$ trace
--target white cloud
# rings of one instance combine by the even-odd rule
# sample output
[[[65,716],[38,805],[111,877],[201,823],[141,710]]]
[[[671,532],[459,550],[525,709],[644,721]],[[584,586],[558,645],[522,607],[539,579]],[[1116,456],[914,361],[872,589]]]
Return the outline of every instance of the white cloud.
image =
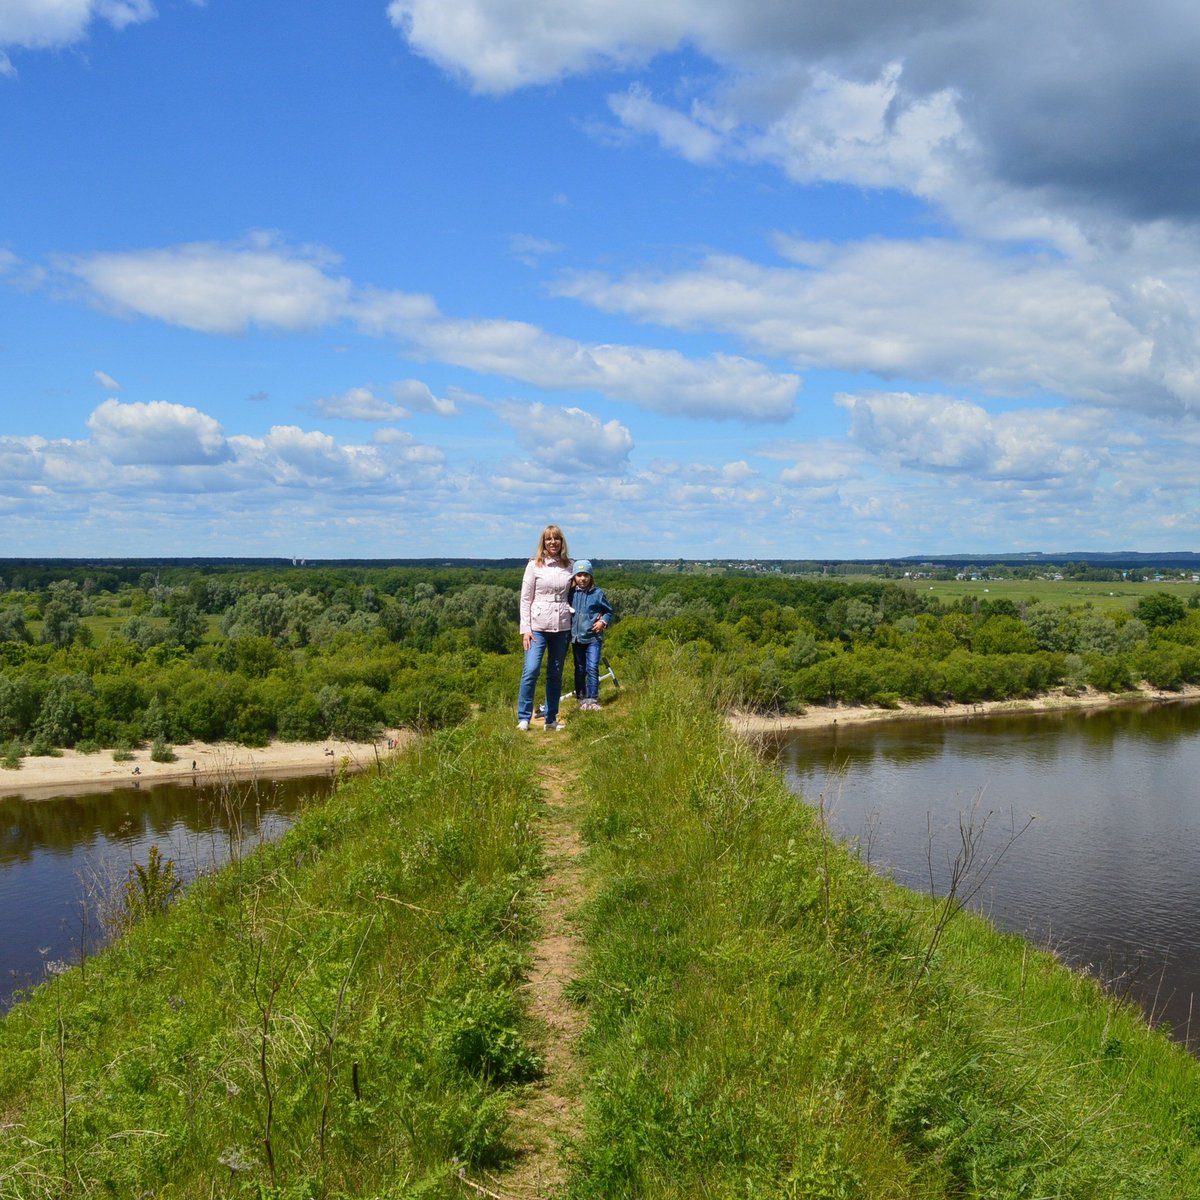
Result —
[[[869,393],[837,396],[837,402],[852,413],[851,438],[883,462],[922,472],[954,474],[976,478],[1040,484],[1070,479],[1078,486],[1091,478],[1111,457],[1103,443],[1106,422],[1075,412],[1029,410],[992,416],[980,406],[947,396],[904,393]]]
[[[869,187],[899,188],[937,199],[943,192],[949,167],[944,158],[945,151],[955,151],[964,136],[955,94],[950,89],[914,99],[900,93],[901,64],[886,63],[875,79],[861,82],[816,69],[792,106],[761,131],[741,130],[740,137],[746,158],[776,163],[794,180],[802,183],[837,181]]]
[[[322,415],[338,419],[362,421],[392,421],[407,418],[410,414],[405,408],[377,397],[369,388],[357,387],[349,389],[340,395],[319,398],[313,405]]]
[[[677,153],[691,162],[703,163],[713,161],[721,151],[723,139],[721,133],[705,124],[703,110],[696,106],[691,114],[684,114],[655,101],[643,84],[633,84],[626,92],[609,97],[609,107],[621,122],[632,131],[649,134],[657,139],[664,148]]]
[[[605,4],[560,0],[464,0],[450,4],[439,0],[391,0],[387,16],[416,50],[445,68],[468,78],[477,91],[504,92],[527,84],[549,82],[569,72],[588,69],[602,62],[626,64],[645,60],[662,47],[675,44],[686,32],[686,18],[680,22],[681,5],[650,5],[634,0],[606,0]]]
[[[594,390],[663,414],[701,418],[758,421],[784,420],[791,415],[800,381],[796,376],[776,373],[751,360],[722,353],[695,360],[676,351],[621,345],[590,345],[549,334],[535,326],[515,321],[489,320],[469,321],[445,319],[408,330],[411,341],[430,357],[479,371],[502,375],[551,390]]]
[[[7,480],[10,488],[25,481],[35,481],[41,478],[43,467],[42,452],[47,443],[42,438],[20,438],[0,436],[0,479]]]
[[[269,481],[279,486],[316,488],[377,481],[387,470],[377,451],[370,447],[342,446],[330,435],[317,431],[307,431],[292,425],[282,426],[276,425],[263,437],[236,436],[229,439],[241,465],[253,464],[255,468],[265,472]]]
[[[411,446],[415,443],[415,438],[412,433],[389,426],[376,430],[371,437],[374,444],[406,447]]]
[[[520,443],[538,463],[563,474],[578,470],[621,471],[633,447],[633,439],[629,429],[616,420],[605,422],[585,411],[576,407],[561,408],[535,403],[526,405],[508,403],[496,406],[497,411],[514,430]]]
[[[111,375],[101,370],[97,370],[92,374],[96,381],[105,389],[111,391],[117,391],[121,390],[121,386]]]
[[[821,438],[803,442],[789,442],[760,447],[755,451],[759,456],[769,459],[778,459],[790,463],[779,474],[780,482],[811,489],[826,488],[861,476],[861,452],[850,443],[830,438]]]
[[[458,407],[453,395],[437,397],[426,384],[416,379],[407,379],[392,383],[391,389],[398,402],[418,412],[428,412],[443,416],[457,415]],[[463,398],[467,398],[468,393],[459,393]]]
[[[345,314],[352,285],[347,280],[331,277],[326,271],[330,258],[323,252],[285,247],[269,236],[257,236],[245,245],[198,243],[166,248],[120,253],[102,253],[65,259],[59,265],[86,284],[97,302],[121,312],[135,313],[205,333],[238,334],[252,326],[293,331],[312,329],[333,322]]]
[[[191,407],[161,401],[125,404],[110,398],[93,411],[87,423],[97,448],[113,463],[164,466],[221,462],[230,457],[229,447],[219,422]]]
[[[103,19],[118,29],[151,19],[156,15],[154,5],[148,0],[4,0],[0,5],[0,46],[17,46],[27,48],[44,48],[66,45],[83,39],[91,22],[97,18]]]
[[[509,237],[510,248],[514,256],[527,266],[536,266],[544,256],[560,254],[565,247],[558,243],[524,234],[514,234]]]
[[[494,319],[466,320],[443,316],[429,296],[355,288],[349,279],[330,276],[328,252],[287,247],[265,234],[244,245],[205,243],[143,251],[77,256],[59,265],[87,285],[92,299],[117,311],[138,313],[203,333],[238,334],[252,326],[293,331],[307,330],[343,319],[352,319],[365,334],[395,337],[423,357],[513,379],[549,390],[591,390],[665,414],[701,418],[780,422],[791,415],[800,381],[795,375],[777,373],[747,358],[722,353],[692,359],[675,350],[625,345],[589,344],[561,337],[524,322]],[[422,383],[404,380],[397,385],[410,407],[451,415],[453,399],[434,397]]]
[[[1064,6],[1029,0],[980,6],[918,0],[851,0],[839,5],[781,5],[775,0],[680,0],[657,6],[614,0],[393,0],[388,14],[413,49],[484,92],[504,92],[590,70],[652,68],[655,89],[671,101],[656,100],[640,80],[609,102],[620,121],[695,163],[737,158],[774,164],[792,179],[912,191],[976,234],[1102,245],[1136,225],[1200,223],[1200,176],[1178,167],[1200,155],[1200,128],[1192,118],[1200,101],[1200,9],[1171,0],[1148,0],[1137,7],[1094,2]]]
[[[800,265],[793,267],[766,266],[730,256],[710,256],[694,269],[614,280],[595,274],[564,277],[556,290],[602,309],[684,330],[709,329],[736,335],[755,353],[782,357],[803,368],[831,368],[974,385],[994,394],[1052,393],[1152,412],[1200,410],[1200,347],[1193,315],[1200,307],[1200,291],[1183,270],[1144,279],[1135,286],[1113,285],[1069,262],[1047,255],[1010,256],[946,239],[884,240],[821,246],[780,237],[778,247]]]

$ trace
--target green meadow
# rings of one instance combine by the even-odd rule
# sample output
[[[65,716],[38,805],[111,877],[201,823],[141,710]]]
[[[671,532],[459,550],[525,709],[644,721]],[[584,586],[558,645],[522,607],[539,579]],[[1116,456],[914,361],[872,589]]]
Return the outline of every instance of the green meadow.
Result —
[[[1020,605],[1028,603],[1074,607],[1089,606],[1105,612],[1134,612],[1139,601],[1154,591],[1165,590],[1188,604],[1200,595],[1200,584],[1179,581],[1149,582],[1098,582],[1078,580],[1031,580],[1017,579],[979,580],[946,580],[919,579],[904,581],[903,586],[935,598],[950,606],[966,598],[987,601],[1006,599]]]
[[[730,731],[711,691],[670,652],[652,648],[625,661],[626,685],[599,714],[576,714],[564,735],[519,734],[504,703],[425,739],[378,774],[347,780],[330,800],[312,806],[282,840],[204,879],[171,903],[162,867],[132,875],[124,898],[127,932],[101,954],[36,988],[0,1022],[0,1196],[30,1200],[68,1196],[387,1198],[554,1195],[563,1197],[1062,1198],[1165,1200],[1195,1195],[1200,1165],[1200,1064],[1088,978],[945,900],[906,891],[874,875]],[[538,958],[550,938],[576,948],[564,996],[578,1035],[546,1012]],[[567,866],[579,885],[565,914],[546,902]],[[537,1135],[547,1091],[563,1111]]]

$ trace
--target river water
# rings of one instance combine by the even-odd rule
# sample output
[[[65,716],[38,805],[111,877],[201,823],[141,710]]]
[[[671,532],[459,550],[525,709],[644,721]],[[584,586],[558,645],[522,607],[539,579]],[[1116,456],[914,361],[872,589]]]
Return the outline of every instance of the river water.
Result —
[[[944,893],[961,844],[960,827],[982,832],[974,877],[965,890],[979,886],[970,904],[1005,930],[1020,932],[1137,1001],[1155,1023],[1167,1023],[1176,1039],[1200,1048],[1200,704],[1183,702],[1054,714],[841,726],[783,737],[775,749],[790,785],[812,804],[823,804],[837,833],[856,842],[860,855],[911,888]]]
[[[332,772],[317,776],[206,786],[188,782],[138,786],[46,799],[0,796],[0,1012],[6,1010],[20,991],[42,980],[62,964],[73,964],[102,945],[105,935],[103,912],[118,899],[132,863],[146,864],[152,844],[176,863],[176,876],[185,882],[260,843],[283,835],[305,798],[329,794],[333,786]]]

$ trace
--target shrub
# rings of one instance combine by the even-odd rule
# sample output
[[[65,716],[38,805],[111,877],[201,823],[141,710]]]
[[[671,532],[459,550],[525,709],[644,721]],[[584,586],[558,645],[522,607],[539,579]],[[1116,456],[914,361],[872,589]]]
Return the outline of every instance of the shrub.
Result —
[[[445,689],[438,680],[430,679],[390,693],[388,697],[388,715],[395,724],[422,730],[430,730],[450,727],[462,723],[470,715],[470,701],[459,692]]]
[[[154,740],[150,754],[151,761],[162,763],[168,763],[176,761],[177,757],[173,748],[162,739],[160,738]]]

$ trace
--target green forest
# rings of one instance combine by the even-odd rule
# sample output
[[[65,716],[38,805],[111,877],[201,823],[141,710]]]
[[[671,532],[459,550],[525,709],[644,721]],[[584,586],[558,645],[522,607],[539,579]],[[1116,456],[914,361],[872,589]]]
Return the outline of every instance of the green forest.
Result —
[[[260,746],[270,740],[369,739],[384,728],[434,729],[458,724],[472,711],[508,703],[515,695],[521,660],[517,615],[521,569],[513,566],[326,566],[180,565],[156,567],[25,564],[0,570],[0,754],[6,764],[66,747],[89,751],[225,740]],[[765,713],[787,713],[822,704],[964,703],[1030,697],[1056,688],[1121,693],[1143,682],[1165,691],[1200,682],[1200,611],[1193,588],[1184,596],[1147,581],[1127,608],[969,595],[948,599],[889,580],[712,569],[690,573],[623,567],[597,573],[618,615],[605,647],[612,662],[661,642],[683,651],[700,675],[718,684],[724,704]]]

